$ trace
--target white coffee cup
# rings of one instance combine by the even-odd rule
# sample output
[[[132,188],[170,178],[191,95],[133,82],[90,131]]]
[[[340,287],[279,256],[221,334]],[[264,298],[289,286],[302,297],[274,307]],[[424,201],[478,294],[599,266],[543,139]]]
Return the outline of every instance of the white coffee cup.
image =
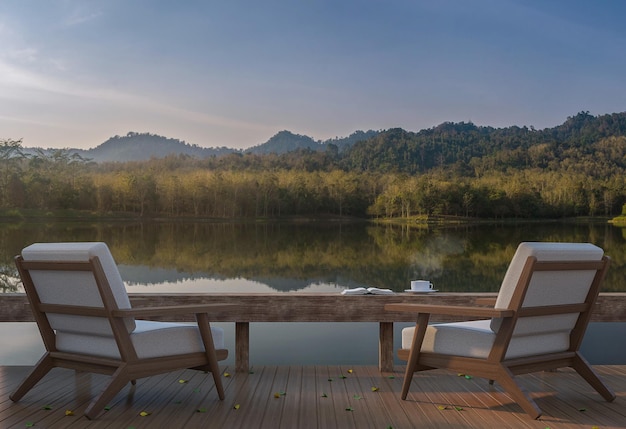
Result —
[[[432,289],[433,289],[433,285],[430,281],[426,280],[413,280],[415,281],[411,281],[411,290],[416,291],[428,291]]]

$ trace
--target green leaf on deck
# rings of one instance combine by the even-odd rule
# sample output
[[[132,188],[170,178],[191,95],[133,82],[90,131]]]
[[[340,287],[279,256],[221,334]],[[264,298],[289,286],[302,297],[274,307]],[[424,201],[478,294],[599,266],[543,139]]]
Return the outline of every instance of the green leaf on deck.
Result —
[[[52,406],[50,405],[46,405],[41,408],[44,410],[52,410]]]
[[[395,379],[395,376],[391,375],[390,375],[386,378],[391,379]]]
[[[356,394],[354,394],[353,397],[353,399],[357,400],[361,400],[363,398],[360,395]]]
[[[346,407],[345,410],[348,411],[354,411],[352,407]]]
[[[329,396],[325,393],[322,393],[321,397],[323,398],[327,398]]]
[[[457,411],[463,411],[464,409],[462,407],[456,406],[453,408]]]
[[[32,422],[26,422],[26,427],[34,427],[34,423]]]
[[[207,409],[205,408],[198,408],[196,411],[196,412],[201,413],[206,413],[207,411]]]

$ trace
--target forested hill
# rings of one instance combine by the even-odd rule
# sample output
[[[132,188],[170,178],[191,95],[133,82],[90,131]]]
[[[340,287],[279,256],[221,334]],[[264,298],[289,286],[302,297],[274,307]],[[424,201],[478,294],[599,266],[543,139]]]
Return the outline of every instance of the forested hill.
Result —
[[[417,132],[395,129],[372,133],[354,133],[352,141],[342,139],[320,142],[284,131],[268,142],[276,151],[246,152],[223,148],[222,155],[206,156],[172,152],[137,162],[98,163],[64,149],[49,154],[38,150],[31,154],[21,148],[21,141],[0,141],[0,209],[49,211],[63,209],[142,216],[189,216],[225,219],[322,215],[368,217],[459,216],[485,218],[555,218],[575,216],[611,216],[619,213],[626,204],[626,112],[595,117],[583,111],[557,127],[540,130],[526,127],[495,128],[466,123],[447,123]],[[201,148],[163,137],[131,133],[125,137],[114,137],[100,148],[134,146],[133,142],[145,141],[144,153],[158,140],[167,148],[179,147],[202,152]],[[286,144],[293,135],[301,141],[302,146]],[[124,160],[132,160],[129,151]]]
[[[177,139],[165,137],[148,133],[142,133],[130,132],[125,136],[114,136],[95,148],[87,150],[81,150],[71,149],[72,152],[76,152],[86,158],[90,158],[97,162],[116,161],[138,161],[147,160],[151,158],[163,158],[170,155],[176,155],[183,154],[199,158],[203,158],[211,156],[220,156],[234,151],[226,147],[218,148],[206,148],[195,145],[191,145]]]
[[[400,172],[415,174],[436,168],[449,167],[462,175],[471,175],[488,170],[505,171],[510,168],[538,168],[554,170],[574,168],[596,175],[608,175],[626,167],[626,112],[594,117],[587,112],[581,112],[557,127],[540,130],[524,127],[495,128],[475,125],[471,123],[444,123],[436,127],[415,133],[399,129],[387,130],[368,140],[357,143],[347,151],[342,161],[345,169],[363,171]]]
[[[324,151],[331,145],[336,146],[339,151],[345,150],[358,141],[365,140],[379,134],[375,131],[356,131],[347,137],[330,139],[325,141],[316,141],[311,137],[297,134],[284,130],[271,137],[267,142],[242,150],[225,147],[202,147],[194,144],[192,145],[178,139],[147,133],[130,132],[123,136],[116,135],[93,149],[67,149],[67,151],[95,162],[110,162],[145,161],[154,158],[162,158],[179,155],[189,156],[200,159],[211,157],[219,157],[234,153],[244,153],[261,155],[274,154],[283,154],[300,150]],[[37,149],[25,149],[29,153],[35,153]],[[56,151],[48,148],[45,153],[51,154]]]
[[[296,134],[286,130],[278,133],[266,142],[260,145],[252,147],[244,151],[245,153],[260,154],[282,154],[299,150],[303,150],[324,151],[332,145],[336,147],[338,151],[344,151],[353,145],[357,142],[366,140],[379,134],[379,132],[371,130],[365,132],[360,130],[356,131],[347,137],[341,138],[337,137],[323,141],[316,141],[312,138],[308,136]]]

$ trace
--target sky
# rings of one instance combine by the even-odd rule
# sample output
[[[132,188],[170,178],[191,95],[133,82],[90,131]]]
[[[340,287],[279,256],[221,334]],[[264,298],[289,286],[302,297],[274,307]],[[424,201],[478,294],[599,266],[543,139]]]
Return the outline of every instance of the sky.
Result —
[[[261,144],[280,131],[287,130],[319,140],[347,136],[357,130],[381,130],[398,127],[415,132],[449,121],[496,127],[525,126],[541,129],[556,126],[583,110],[595,116],[626,111],[626,1],[615,0],[179,0],[1,0],[0,5],[0,140],[21,140],[24,147],[63,148],[94,148],[113,136],[148,132],[206,147],[245,148]]]

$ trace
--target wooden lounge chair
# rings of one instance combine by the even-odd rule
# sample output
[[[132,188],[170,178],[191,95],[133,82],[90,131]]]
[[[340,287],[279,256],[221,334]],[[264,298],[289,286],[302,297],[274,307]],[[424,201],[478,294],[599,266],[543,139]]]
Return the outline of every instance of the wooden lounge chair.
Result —
[[[172,306],[155,308],[132,308],[119,272],[106,243],[38,243],[27,247],[15,259],[17,267],[45,345],[46,351],[33,370],[10,396],[13,401],[18,401],[54,367],[113,375],[104,390],[91,401],[84,414],[90,419],[97,417],[113,397],[129,382],[135,383],[136,379],[181,369],[191,368],[211,372],[220,399],[225,399],[218,362],[226,358],[229,352],[224,348],[223,329],[209,327],[208,313],[227,312],[231,305]],[[183,313],[195,315],[198,325],[140,320],[135,319],[179,315]]]
[[[414,372],[438,368],[443,368],[497,381],[532,418],[537,418],[543,413],[527,392],[518,385],[515,379],[516,375],[565,367],[574,368],[606,401],[613,401],[616,395],[605,385],[578,351],[602,282],[609,264],[609,257],[603,255],[603,250],[589,243],[520,243],[508,269],[493,308],[426,305],[416,304],[387,304],[384,309],[391,311],[414,312],[417,316],[416,326],[402,329],[402,348],[398,354],[400,359],[408,361],[402,391],[402,399],[406,399]],[[446,314],[487,320],[479,320],[428,325],[430,314]]]

